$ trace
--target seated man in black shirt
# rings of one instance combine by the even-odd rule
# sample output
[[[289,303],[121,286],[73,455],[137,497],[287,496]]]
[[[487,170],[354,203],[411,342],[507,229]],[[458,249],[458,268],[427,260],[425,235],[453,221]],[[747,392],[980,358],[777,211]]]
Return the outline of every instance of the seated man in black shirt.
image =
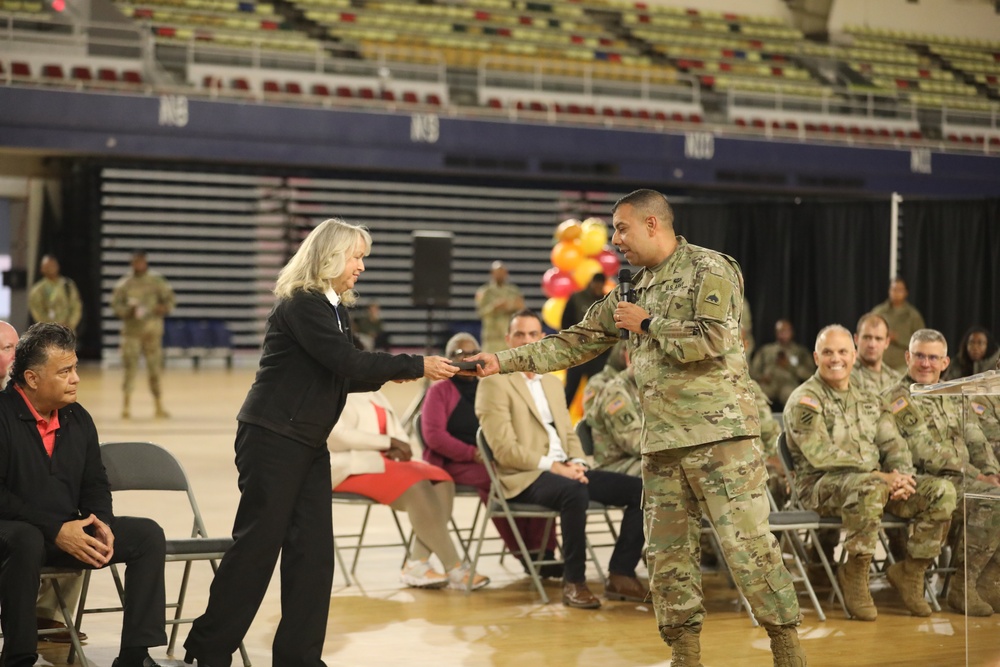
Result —
[[[157,667],[146,649],[166,644],[164,574],[165,543],[162,529],[151,519],[114,516],[107,474],[102,463],[97,432],[92,418],[76,401],[78,377],[75,334],[63,325],[41,322],[30,327],[17,344],[9,385],[0,393],[0,610],[6,667],[32,666],[37,658],[35,607],[41,566],[99,569],[111,563],[126,563],[127,571],[121,649],[112,667]]]

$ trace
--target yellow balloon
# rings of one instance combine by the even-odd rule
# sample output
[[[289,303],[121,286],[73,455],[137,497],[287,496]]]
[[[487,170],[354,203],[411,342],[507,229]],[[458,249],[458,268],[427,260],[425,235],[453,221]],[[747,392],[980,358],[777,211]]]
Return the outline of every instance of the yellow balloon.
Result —
[[[550,298],[543,304],[542,311],[542,318],[544,323],[557,330],[561,328],[562,316],[567,302],[567,298]]]
[[[580,221],[576,219],[567,219],[558,225],[555,234],[555,241],[571,241],[580,237],[582,229]]]
[[[584,258],[573,271],[573,278],[578,288],[582,289],[589,284],[595,274],[601,274],[603,277],[603,268],[598,260],[591,258]]]
[[[608,241],[608,232],[607,227],[604,222],[596,218],[590,218],[581,225],[580,248],[585,257],[591,257],[601,252]]]

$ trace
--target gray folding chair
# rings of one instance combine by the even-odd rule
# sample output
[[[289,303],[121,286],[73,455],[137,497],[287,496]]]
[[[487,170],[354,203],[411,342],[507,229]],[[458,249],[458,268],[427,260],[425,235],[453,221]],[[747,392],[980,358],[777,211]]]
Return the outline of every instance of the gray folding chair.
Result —
[[[50,580],[53,588],[66,629],[56,628],[38,630],[37,635],[42,636],[65,632],[70,633],[71,647],[67,660],[68,664],[73,664],[78,655],[82,667],[88,667],[89,664],[84,655],[79,634],[79,616],[75,624],[72,618],[72,612],[65,601],[59,581],[60,578],[66,575],[80,575],[85,571],[68,568],[54,567],[43,567],[40,574],[40,581]],[[32,617],[29,621],[34,624],[36,620]],[[4,638],[2,632],[0,632],[0,639]],[[4,662],[0,660],[0,666]],[[4,655],[0,651],[0,656]]]
[[[372,508],[381,505],[376,501],[363,495],[353,493],[333,491],[332,496],[333,505],[364,507],[364,512],[360,527],[354,532],[346,533],[335,530],[334,545],[334,558],[339,564],[347,586],[352,586],[352,577],[357,584],[356,570],[361,551],[365,549],[401,547],[404,551],[402,560],[404,564],[408,554],[410,538],[408,538],[399,520],[397,513],[391,507],[385,506],[390,513],[400,538],[399,541],[368,543],[364,542]],[[346,562],[341,551],[354,551],[350,568],[346,568]]]
[[[472,560],[469,581],[473,581],[480,557],[484,555],[501,555],[503,551],[486,554],[482,552],[483,545],[486,539],[485,532],[494,515],[499,515],[506,519],[517,543],[530,577],[543,602],[547,604],[550,600],[544,589],[539,571],[540,566],[550,564],[563,564],[561,559],[536,559],[532,557],[515,522],[516,518],[542,518],[548,521],[543,535],[542,546],[536,554],[540,558],[556,520],[560,515],[559,511],[545,506],[527,503],[509,502],[501,492],[492,451],[487,442],[481,428],[477,432],[477,445],[484,461],[491,482],[485,515],[481,524],[475,554]],[[606,583],[606,578],[589,538],[586,543],[588,553],[602,581]],[[592,500],[587,513],[605,513],[605,505]]]
[[[165,448],[149,442],[114,442],[101,444],[101,454],[112,492],[129,491],[149,491],[182,492],[186,495],[193,522],[190,537],[166,539],[166,562],[184,562],[184,569],[176,602],[168,602],[166,608],[175,610],[173,617],[166,620],[167,626],[172,626],[167,651],[172,656],[180,624],[191,623],[195,618],[183,618],[183,608],[193,561],[207,560],[215,573],[220,558],[234,541],[231,537],[213,538],[208,536],[195,496],[180,462]],[[122,607],[113,607],[86,609],[85,604],[89,587],[91,571],[87,570],[77,614],[77,628],[84,613],[96,613],[122,610]],[[116,565],[111,565],[111,570],[120,600],[124,603],[124,588],[121,576]],[[244,667],[252,667],[245,646],[241,642],[240,651]],[[163,511],[179,511],[179,503],[173,503]]]

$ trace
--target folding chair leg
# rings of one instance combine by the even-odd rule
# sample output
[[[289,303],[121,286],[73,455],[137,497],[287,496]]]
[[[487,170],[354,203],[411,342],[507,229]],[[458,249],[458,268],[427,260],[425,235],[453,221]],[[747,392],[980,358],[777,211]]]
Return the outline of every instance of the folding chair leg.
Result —
[[[337,539],[335,535],[334,540],[334,548],[335,570],[337,565],[342,573],[345,581],[345,585],[349,587],[353,584],[345,561],[337,544]]]
[[[84,570],[84,578],[81,589],[81,594],[78,602],[75,626],[79,631],[80,626],[81,628],[83,615],[88,594],[92,570]],[[86,666],[87,663],[82,651],[82,647],[75,643],[71,645],[68,655],[67,661],[70,665],[74,663],[76,655],[79,654],[82,665]]]
[[[823,550],[816,529],[810,529],[809,534],[815,548],[815,550],[827,575],[833,594],[839,602],[846,617],[850,618],[851,616],[847,609],[845,600],[835,575]]]
[[[371,510],[372,505],[366,505],[365,512],[361,527],[359,531],[357,547],[356,547],[350,570],[350,575],[355,576],[356,568],[359,558],[365,533]],[[405,536],[402,536],[403,541],[405,542]]]
[[[782,542],[790,546],[793,560],[802,579],[808,595],[817,613],[818,619],[825,622],[826,618],[806,571],[798,553],[793,537],[786,530],[782,534]]]
[[[62,615],[67,628],[70,629],[71,642],[72,646],[67,662],[72,664],[76,656],[79,656],[81,667],[88,667],[88,663],[86,659],[79,639],[78,630],[78,626],[74,625],[61,590],[58,578],[53,578],[52,581],[53,590],[57,598]]]

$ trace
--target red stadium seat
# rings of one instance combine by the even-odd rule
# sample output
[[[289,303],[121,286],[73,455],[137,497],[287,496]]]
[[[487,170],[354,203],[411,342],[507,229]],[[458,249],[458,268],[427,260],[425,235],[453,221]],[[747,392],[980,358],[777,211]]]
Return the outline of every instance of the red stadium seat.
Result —
[[[242,91],[249,91],[250,87],[248,81],[244,78],[236,78],[231,81],[231,85],[232,89]]]
[[[408,91],[403,93],[403,102],[407,103],[414,104],[418,103],[418,98],[415,92]]]
[[[547,111],[547,106],[540,102],[536,101],[532,101],[529,105],[529,110],[533,112],[537,112],[541,113]]]
[[[71,78],[76,80],[85,81],[91,81],[93,78],[90,68],[85,66],[74,66],[71,70]]]
[[[604,107],[601,114],[607,117],[614,117],[616,114],[614,109],[610,107]]]
[[[633,112],[629,109],[625,108],[620,110],[620,114],[622,118],[632,118],[633,116]]]
[[[502,108],[502,103],[500,99],[496,98],[490,98],[487,103],[487,106],[491,108],[498,109]]]
[[[735,121],[735,125],[739,126],[740,127],[746,127],[747,125],[746,120],[743,118],[736,118]]]
[[[426,102],[431,105],[440,106],[442,103],[439,95],[433,93],[426,95]]]
[[[122,80],[127,83],[138,85],[140,85],[144,82],[140,72],[133,70],[124,70],[122,73]]]
[[[302,89],[300,84],[296,82],[285,82],[285,92],[289,94],[296,95],[302,95]]]
[[[116,70],[108,68],[100,68],[97,73],[98,77],[97,77],[100,81],[109,82],[118,82],[118,75]]]
[[[338,86],[335,91],[337,97],[349,98],[353,97],[353,92],[350,87],[344,86]]]
[[[262,84],[263,92],[271,94],[280,94],[281,90],[279,85],[276,81],[270,80],[265,80]]]
[[[312,95],[326,97],[330,96],[330,90],[328,86],[323,84],[312,84],[310,91]]]
[[[64,79],[65,76],[61,65],[53,65],[44,65],[42,71],[42,75],[44,78],[57,79]]]
[[[651,118],[649,111],[645,109],[641,109],[637,111],[636,116],[641,119],[648,120]]]
[[[666,121],[667,119],[665,112],[661,111],[657,111],[653,113],[653,118],[658,121]]]
[[[702,122],[702,118],[700,114],[694,113],[691,113],[688,118],[689,122],[699,124]]]
[[[394,92],[390,90],[383,90],[381,93],[381,99],[390,102],[394,102],[396,98]]]
[[[358,96],[362,99],[366,99],[370,100],[375,98],[374,89],[367,87],[362,87],[358,89]]]

